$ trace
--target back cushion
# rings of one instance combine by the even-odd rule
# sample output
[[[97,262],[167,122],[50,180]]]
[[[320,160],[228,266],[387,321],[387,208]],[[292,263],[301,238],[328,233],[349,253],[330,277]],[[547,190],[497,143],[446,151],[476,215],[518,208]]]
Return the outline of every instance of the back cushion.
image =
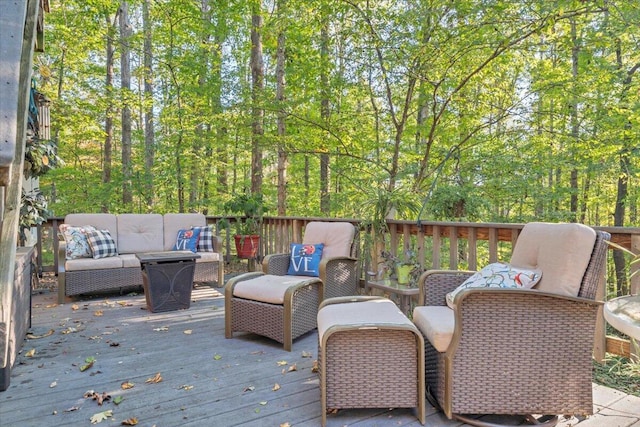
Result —
[[[350,256],[351,250],[351,246],[355,233],[355,228],[351,223],[343,222],[310,222],[306,226],[302,244],[313,244],[324,243],[322,258],[343,257]]]
[[[163,226],[162,215],[158,214],[120,214],[117,216],[118,230],[118,239],[117,243],[118,253],[123,254],[163,250]]]
[[[163,216],[164,226],[164,250],[168,251],[172,249],[176,242],[177,235],[180,229],[189,229],[193,226],[206,226],[206,218],[204,214],[198,213],[168,213]]]
[[[524,227],[517,240],[511,259],[511,264],[515,266],[537,268],[542,269],[542,278],[535,288],[543,291],[570,296],[577,296],[579,291],[584,274],[590,260],[596,238],[595,230],[582,224],[574,224],[528,223]]]
[[[65,216],[64,224],[65,223],[69,225],[81,227],[82,226],[90,225],[99,230],[108,230],[117,245],[117,224],[116,215],[107,213],[93,213],[89,214],[83,213],[78,213],[74,214],[69,214]]]

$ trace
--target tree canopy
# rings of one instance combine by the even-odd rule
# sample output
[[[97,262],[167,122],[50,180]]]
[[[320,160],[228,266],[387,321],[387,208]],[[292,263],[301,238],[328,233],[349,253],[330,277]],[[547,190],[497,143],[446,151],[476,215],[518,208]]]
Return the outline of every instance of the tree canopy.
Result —
[[[623,0],[459,0],[371,1],[347,0],[133,0],[116,3],[106,0],[68,0],[52,2],[46,21],[46,52],[36,56],[34,74],[41,90],[52,100],[52,129],[65,165],[41,178],[41,189],[52,198],[49,207],[57,215],[80,211],[141,212],[195,211],[222,215],[224,203],[237,193],[260,193],[272,214],[371,218],[377,200],[392,200],[400,219],[418,219],[418,213],[402,206],[423,206],[419,219],[522,222],[537,219],[585,222],[594,225],[638,225],[640,126],[640,3]]]

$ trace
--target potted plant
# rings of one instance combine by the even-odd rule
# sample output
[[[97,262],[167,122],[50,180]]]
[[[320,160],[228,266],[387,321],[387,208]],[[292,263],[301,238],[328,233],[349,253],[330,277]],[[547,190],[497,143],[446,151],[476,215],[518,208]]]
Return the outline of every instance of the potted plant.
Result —
[[[234,238],[238,257],[252,259],[257,257],[260,241],[260,227],[265,209],[263,204],[262,195],[250,194],[239,194],[225,203],[224,208],[232,213],[237,214],[235,223],[236,231]]]
[[[382,251],[381,255],[384,265],[384,270],[389,278],[397,280],[398,284],[415,286],[421,273],[421,268],[414,251],[409,250],[405,252],[405,257],[401,258],[387,251]]]

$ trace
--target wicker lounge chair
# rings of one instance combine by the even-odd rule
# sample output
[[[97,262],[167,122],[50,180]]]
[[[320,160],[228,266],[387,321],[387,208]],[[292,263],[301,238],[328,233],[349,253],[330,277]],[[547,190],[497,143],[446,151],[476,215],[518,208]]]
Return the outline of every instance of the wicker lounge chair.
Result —
[[[316,328],[318,306],[324,298],[357,294],[358,285],[357,246],[357,230],[351,223],[337,222],[310,222],[306,227],[302,244],[324,244],[318,277],[288,275],[290,254],[274,254],[266,256],[263,262],[263,272],[246,273],[229,280],[225,286],[225,337],[232,338],[234,332],[240,331],[249,332],[268,337],[283,344],[285,350],[291,351],[292,340]]]
[[[473,288],[461,291],[452,300],[453,310],[446,305],[446,295],[471,276],[474,272],[428,271],[420,277],[420,302],[414,311],[413,320],[425,337],[426,381],[429,395],[448,417],[476,426],[494,425],[464,414],[522,415],[527,421],[551,426],[557,423],[559,415],[592,415],[592,354],[596,318],[601,302],[595,301],[596,291],[603,278],[609,235],[578,224],[531,223],[524,226],[513,250],[511,265],[539,267],[543,274],[534,289]]]

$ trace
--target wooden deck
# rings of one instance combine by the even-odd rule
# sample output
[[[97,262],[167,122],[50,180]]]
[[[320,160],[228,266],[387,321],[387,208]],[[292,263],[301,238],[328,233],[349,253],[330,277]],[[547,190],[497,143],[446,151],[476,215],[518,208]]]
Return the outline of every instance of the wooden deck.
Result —
[[[231,340],[224,339],[224,300],[218,289],[200,287],[193,291],[191,307],[187,310],[153,313],[147,311],[143,295],[99,297],[70,304],[57,305],[55,293],[34,294],[31,332],[13,369],[10,388],[0,394],[0,426],[89,426],[94,415],[106,411],[112,414],[98,425],[115,426],[126,420],[136,418],[139,426],[319,426],[321,417],[317,374],[311,371],[317,356],[317,336],[314,331],[295,341],[292,352],[285,352],[279,344],[256,335],[238,334]],[[640,426],[640,399],[595,385],[596,415],[580,422],[580,426]],[[419,426],[412,409],[344,410],[328,416],[328,426]],[[428,405],[427,426],[459,426],[460,422],[450,421]],[[90,391],[111,396],[100,406],[95,399],[83,397]],[[580,420],[573,418],[562,422],[563,426],[575,426]],[[92,366],[83,371],[89,357],[95,359]],[[132,387],[124,390],[122,383],[130,383]]]

